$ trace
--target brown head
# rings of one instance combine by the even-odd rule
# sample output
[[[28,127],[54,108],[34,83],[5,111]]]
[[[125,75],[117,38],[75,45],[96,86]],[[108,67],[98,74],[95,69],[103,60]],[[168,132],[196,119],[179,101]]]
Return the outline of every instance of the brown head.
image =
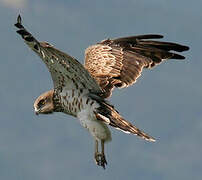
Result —
[[[54,90],[49,90],[51,91],[48,91],[42,94],[35,100],[34,104],[34,108],[36,115],[41,114],[49,114],[54,112],[53,96]]]

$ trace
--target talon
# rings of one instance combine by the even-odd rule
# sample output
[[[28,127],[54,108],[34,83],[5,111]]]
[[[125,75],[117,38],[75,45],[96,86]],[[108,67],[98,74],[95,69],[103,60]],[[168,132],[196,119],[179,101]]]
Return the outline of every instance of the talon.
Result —
[[[101,157],[100,159],[101,154],[97,153],[96,152],[94,158],[96,165],[101,166]]]
[[[107,165],[107,162],[104,154],[98,153],[96,153],[94,157],[96,165],[101,166],[105,169],[105,165]]]
[[[107,165],[107,163],[104,152],[104,141],[101,141],[101,145],[102,151],[100,154],[98,151],[98,140],[95,140],[95,149],[94,158],[96,165],[104,167],[102,168],[105,169],[105,165]]]
[[[101,165],[105,170],[105,165],[107,165],[107,162],[104,154],[102,154],[101,157]]]

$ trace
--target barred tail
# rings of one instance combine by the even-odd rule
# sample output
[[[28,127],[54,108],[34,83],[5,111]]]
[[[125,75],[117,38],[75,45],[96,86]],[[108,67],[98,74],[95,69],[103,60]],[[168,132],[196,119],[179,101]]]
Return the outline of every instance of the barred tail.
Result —
[[[156,140],[152,137],[142,131],[135,126],[131,124],[131,123],[127,121],[110,105],[102,102],[102,106],[98,108],[98,111],[96,112],[96,116],[98,120],[101,120],[110,125],[116,128],[117,129],[124,131],[125,133],[129,133],[134,134],[148,141],[155,142]]]

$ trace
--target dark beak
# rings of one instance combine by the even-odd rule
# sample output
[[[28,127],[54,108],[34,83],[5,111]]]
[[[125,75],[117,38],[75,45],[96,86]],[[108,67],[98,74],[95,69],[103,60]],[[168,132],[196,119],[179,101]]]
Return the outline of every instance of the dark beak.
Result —
[[[39,115],[40,111],[40,109],[36,109],[36,107],[34,110],[36,115]]]

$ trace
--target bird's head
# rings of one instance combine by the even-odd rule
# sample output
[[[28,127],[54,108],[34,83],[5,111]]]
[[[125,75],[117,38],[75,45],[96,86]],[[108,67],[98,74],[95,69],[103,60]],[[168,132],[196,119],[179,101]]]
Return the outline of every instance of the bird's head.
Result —
[[[41,114],[48,114],[53,113],[54,110],[53,97],[54,90],[49,90],[51,91],[48,91],[42,94],[35,100],[34,105],[34,110],[36,114],[36,115]]]

